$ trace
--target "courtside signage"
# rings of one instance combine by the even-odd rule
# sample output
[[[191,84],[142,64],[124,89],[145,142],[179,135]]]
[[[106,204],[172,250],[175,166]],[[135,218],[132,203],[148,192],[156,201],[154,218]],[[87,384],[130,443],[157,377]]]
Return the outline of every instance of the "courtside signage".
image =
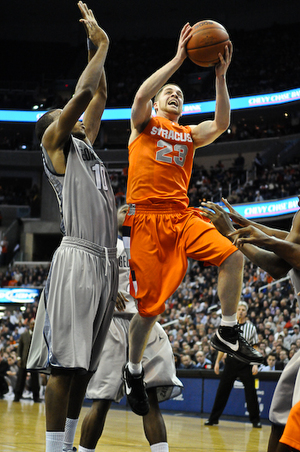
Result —
[[[36,297],[39,297],[40,293],[40,289],[28,288],[0,288],[0,303],[19,303],[21,304],[32,303],[34,302]]]
[[[278,200],[270,201],[258,202],[246,204],[239,204],[233,205],[233,208],[240,214],[244,217],[249,219],[260,218],[265,218],[283,215],[288,215],[293,214],[299,210],[298,202],[299,202],[298,197],[291,197]],[[226,209],[223,203],[217,203]]]

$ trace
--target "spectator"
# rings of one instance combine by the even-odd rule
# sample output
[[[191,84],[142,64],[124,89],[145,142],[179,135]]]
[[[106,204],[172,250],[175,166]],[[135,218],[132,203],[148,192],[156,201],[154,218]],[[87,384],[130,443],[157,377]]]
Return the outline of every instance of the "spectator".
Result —
[[[205,356],[203,351],[198,351],[195,356],[196,358],[196,368],[201,369],[211,369],[212,367],[212,362],[208,359]]]
[[[300,339],[300,336],[299,325],[297,324],[296,323],[293,327],[294,334],[291,337],[291,343],[296,343],[297,340]]]
[[[267,365],[263,366],[263,364],[259,369],[259,371],[273,371],[277,370],[275,367],[276,360],[276,356],[274,353],[270,353],[267,357]]]
[[[24,332],[21,336],[19,341],[18,354],[18,364],[19,368],[14,393],[15,393],[14,402],[19,402],[22,397],[23,391],[25,387],[27,372],[26,366],[33,332],[35,324],[35,320],[31,319],[29,323],[29,329]],[[39,375],[36,371],[31,371],[31,386],[33,397],[34,402],[40,402],[39,395],[40,386],[39,383]]]
[[[196,367],[195,363],[192,360],[190,356],[191,355],[182,355],[181,358],[181,363],[178,368],[181,369],[195,369]]]

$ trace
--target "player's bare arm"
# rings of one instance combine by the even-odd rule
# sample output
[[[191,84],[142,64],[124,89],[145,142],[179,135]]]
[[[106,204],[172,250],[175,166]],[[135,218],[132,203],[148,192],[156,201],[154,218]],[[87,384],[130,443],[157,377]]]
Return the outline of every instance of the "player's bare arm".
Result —
[[[98,35],[98,48],[94,56],[88,64],[79,79],[76,86],[74,95],[59,114],[56,119],[46,130],[42,140],[42,143],[47,150],[56,171],[62,175],[65,171],[65,160],[63,152],[63,148],[71,133],[75,126],[84,128],[84,124],[80,125],[76,123],[84,112],[93,98],[99,86],[104,64],[108,49],[109,41],[106,33],[102,30]],[[83,18],[85,26],[89,26],[90,22],[85,18]],[[79,2],[80,7],[85,4]]]
[[[85,127],[85,134],[92,145],[94,143],[99,131],[102,116],[105,108],[107,97],[107,86],[104,68],[101,76],[98,88],[92,100],[89,104],[84,114],[83,122]],[[78,5],[82,15],[81,23],[83,23],[88,39],[93,44],[88,47],[88,63],[95,56],[97,49],[103,40],[108,42],[108,37],[98,24],[92,10],[88,8],[85,3],[79,2]]]
[[[131,116],[131,127],[132,131],[129,143],[131,143],[143,130],[151,119],[152,111],[152,103],[151,99],[155,96],[157,92],[169,79],[182,64],[187,57],[186,44],[190,37],[191,26],[188,22],[181,31],[176,54],[174,58],[153,74],[144,82],[136,93],[132,107]]]
[[[247,219],[238,213],[225,198],[221,198],[227,208],[229,209],[229,215],[232,220],[234,223],[243,227],[250,225],[253,225],[265,233],[265,234],[279,238],[284,239],[287,237],[288,233],[287,231],[280,230],[278,229],[270,228],[262,224],[257,223],[251,220]]]
[[[205,202],[201,202],[200,210],[202,215],[211,220],[218,231],[223,235],[227,237],[230,233],[236,231],[231,220],[228,212],[227,212],[219,205],[209,201]]]
[[[253,226],[248,226],[245,228],[240,229],[228,235],[234,238],[234,244],[240,248],[244,246],[244,244],[250,243],[263,248],[276,254],[280,258],[284,260],[290,267],[300,270],[300,215],[297,214],[294,221],[293,226],[290,232],[287,236],[285,240],[280,239],[276,237],[268,235]]]
[[[247,257],[255,264],[269,273],[272,277],[277,278],[284,277],[292,267],[287,261],[273,252],[262,248],[253,243],[240,243],[235,239],[236,235],[239,236],[240,231],[249,230],[246,228],[252,228],[256,231],[256,235],[261,234],[266,237],[269,237],[254,226],[250,225],[238,230],[235,229],[230,219],[229,213],[224,210],[221,206],[211,202],[202,202],[200,208],[202,215],[211,220],[220,233],[229,238],[240,250]]]
[[[232,58],[233,47],[231,42],[225,48],[224,58],[221,53],[219,55],[220,61],[216,66],[215,70],[216,74],[216,107],[214,120],[204,121],[196,126],[192,126],[192,137],[195,145],[195,149],[209,144],[216,140],[220,135],[226,131],[230,123],[230,103],[226,80],[226,74]]]

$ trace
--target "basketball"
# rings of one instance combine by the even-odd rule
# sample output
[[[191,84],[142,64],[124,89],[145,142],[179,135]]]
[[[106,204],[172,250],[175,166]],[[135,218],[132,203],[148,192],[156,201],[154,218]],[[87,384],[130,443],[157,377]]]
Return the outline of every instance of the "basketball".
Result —
[[[204,67],[215,66],[219,61],[218,55],[220,52],[223,56],[225,52],[225,47],[230,41],[229,35],[224,27],[219,23],[212,20],[205,20],[195,24],[192,28],[192,35],[187,44],[187,53],[190,60],[197,65]]]

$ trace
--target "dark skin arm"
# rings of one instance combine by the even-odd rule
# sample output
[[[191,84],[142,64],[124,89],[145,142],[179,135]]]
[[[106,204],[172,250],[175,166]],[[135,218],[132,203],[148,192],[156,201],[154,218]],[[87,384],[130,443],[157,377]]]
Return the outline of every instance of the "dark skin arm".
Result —
[[[284,239],[287,237],[288,233],[287,231],[280,230],[278,229],[270,228],[266,226],[247,219],[238,213],[231,205],[226,199],[222,198],[222,200],[227,208],[229,209],[229,215],[233,223],[237,224],[243,227],[247,226],[252,225],[264,232],[265,234],[279,238]]]
[[[291,268],[300,269],[300,214],[296,216],[293,226],[290,232],[285,234],[285,239],[281,239],[274,236],[270,236],[254,225],[254,222],[250,225],[238,230],[234,228],[229,214],[220,206],[210,202],[202,203],[200,209],[205,217],[209,218],[220,232],[231,240],[243,253],[247,257],[258,266],[266,271],[273,277],[277,279],[286,275]]]
[[[90,11],[84,3],[79,2],[78,5],[83,17],[81,20],[84,24],[93,42],[98,48],[81,75],[76,86],[74,95],[62,110],[57,111],[54,122],[45,130],[42,142],[48,153],[56,172],[60,174],[64,174],[66,165],[64,153],[63,152],[64,146],[70,135],[76,129],[84,130],[84,125],[79,124],[79,118],[87,109],[97,92],[103,72],[103,68],[108,49],[109,41],[107,35],[100,27],[96,26],[90,15]],[[100,121],[97,130],[89,121],[89,113],[86,120],[88,129],[92,140],[94,140],[99,129]],[[89,142],[88,137],[84,140]]]
[[[101,119],[105,108],[107,97],[107,85],[104,67],[102,73],[99,83],[99,85],[95,93],[84,114],[83,122],[85,127],[86,135],[92,145],[93,145],[100,129]],[[84,19],[81,20],[85,27],[87,38],[91,40],[94,46],[98,47],[98,42],[101,41],[101,37],[102,31],[97,22],[92,11],[86,7],[83,14],[89,22],[90,27],[87,26]],[[88,62],[90,62],[98,50],[91,47],[88,51]]]

